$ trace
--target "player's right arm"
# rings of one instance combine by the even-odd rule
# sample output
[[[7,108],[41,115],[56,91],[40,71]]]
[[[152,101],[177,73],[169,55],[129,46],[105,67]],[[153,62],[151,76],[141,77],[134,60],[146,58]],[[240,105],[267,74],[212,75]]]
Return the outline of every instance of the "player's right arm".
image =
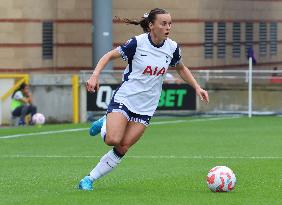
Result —
[[[119,53],[116,49],[114,49],[104,55],[99,61],[96,66],[93,73],[89,79],[87,80],[86,85],[87,91],[92,92],[94,92],[98,90],[99,88],[99,77],[101,72],[105,67],[110,60],[113,60],[121,57],[120,51]]]
[[[28,98],[22,97],[24,98],[22,98],[18,100],[24,103],[24,104],[28,104],[29,102]]]

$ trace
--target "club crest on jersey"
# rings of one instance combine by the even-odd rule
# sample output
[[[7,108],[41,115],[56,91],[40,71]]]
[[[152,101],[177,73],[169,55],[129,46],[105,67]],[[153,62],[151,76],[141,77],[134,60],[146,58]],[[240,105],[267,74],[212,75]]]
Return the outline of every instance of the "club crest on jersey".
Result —
[[[164,67],[160,69],[159,67],[155,67],[153,70],[151,66],[148,66],[144,69],[143,74],[147,75],[145,74],[147,74],[151,76],[153,75],[157,76],[162,75],[164,75],[166,70],[165,69]]]

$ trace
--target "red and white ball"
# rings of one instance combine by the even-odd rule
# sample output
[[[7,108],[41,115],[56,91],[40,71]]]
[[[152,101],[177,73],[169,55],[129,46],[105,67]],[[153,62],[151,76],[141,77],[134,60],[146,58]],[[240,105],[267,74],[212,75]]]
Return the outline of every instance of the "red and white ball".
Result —
[[[236,182],[236,177],[233,171],[229,168],[225,166],[216,166],[209,171],[207,177],[207,184],[209,189],[214,192],[229,192],[234,189]]]
[[[41,113],[37,113],[35,114],[34,114],[32,118],[32,122],[37,125],[41,125],[45,123],[45,116]]]

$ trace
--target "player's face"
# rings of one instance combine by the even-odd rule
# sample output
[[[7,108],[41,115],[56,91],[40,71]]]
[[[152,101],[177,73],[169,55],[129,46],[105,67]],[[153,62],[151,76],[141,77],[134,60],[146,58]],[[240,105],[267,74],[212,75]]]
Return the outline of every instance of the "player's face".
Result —
[[[160,40],[166,40],[169,35],[171,28],[172,21],[171,18],[170,14],[157,14],[154,23],[150,24],[150,29],[153,35],[159,39]]]
[[[28,96],[29,90],[28,86],[25,86],[24,90],[23,88],[23,92],[26,96],[27,94]]]

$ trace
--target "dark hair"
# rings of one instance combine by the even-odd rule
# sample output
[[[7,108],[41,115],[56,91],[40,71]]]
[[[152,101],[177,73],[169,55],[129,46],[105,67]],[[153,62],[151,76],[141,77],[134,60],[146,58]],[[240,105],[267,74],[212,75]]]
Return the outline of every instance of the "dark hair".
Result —
[[[19,88],[14,91],[11,97],[13,98],[13,97],[17,91],[23,90],[27,85],[27,84],[23,82],[19,87]]]
[[[144,15],[145,16],[140,19],[142,20],[133,20],[126,18],[120,19],[119,17],[115,17],[116,19],[120,21],[128,24],[139,25],[141,26],[144,32],[150,32],[149,23],[154,23],[157,14],[168,14],[169,12],[164,9],[156,8],[154,9],[152,9],[148,15],[148,17],[145,13]]]

